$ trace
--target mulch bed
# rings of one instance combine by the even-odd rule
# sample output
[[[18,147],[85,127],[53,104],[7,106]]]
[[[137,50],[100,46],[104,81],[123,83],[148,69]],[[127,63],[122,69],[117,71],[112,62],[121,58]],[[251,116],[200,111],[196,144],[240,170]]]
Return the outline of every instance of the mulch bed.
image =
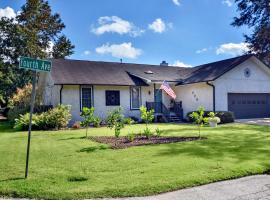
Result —
[[[134,146],[138,146],[156,144],[166,144],[171,143],[184,142],[198,140],[203,140],[208,138],[202,137],[183,137],[163,136],[152,136],[148,138],[144,136],[136,136],[133,141],[129,141],[127,137],[124,136],[117,138],[110,136],[92,136],[88,138],[99,143],[104,143],[109,145],[114,149],[121,149],[130,147]]]

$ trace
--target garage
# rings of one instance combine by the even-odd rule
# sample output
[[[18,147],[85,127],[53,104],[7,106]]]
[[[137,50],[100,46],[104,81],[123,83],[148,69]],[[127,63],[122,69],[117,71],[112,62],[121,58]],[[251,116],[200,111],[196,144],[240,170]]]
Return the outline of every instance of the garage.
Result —
[[[228,93],[228,110],[234,112],[236,118],[238,119],[259,118],[270,117],[270,94],[263,93]]]

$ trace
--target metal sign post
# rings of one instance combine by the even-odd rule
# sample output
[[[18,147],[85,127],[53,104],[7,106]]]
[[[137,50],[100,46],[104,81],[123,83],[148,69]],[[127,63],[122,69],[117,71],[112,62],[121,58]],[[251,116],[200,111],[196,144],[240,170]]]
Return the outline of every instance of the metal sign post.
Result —
[[[30,114],[29,123],[28,134],[27,151],[26,160],[25,177],[26,179],[28,176],[28,171],[29,159],[30,147],[31,137],[32,121],[32,117],[34,109],[35,100],[36,94],[36,88],[37,76],[37,72],[36,70],[33,74],[32,90],[31,97]]]
[[[42,60],[26,57],[20,57],[19,69],[20,68],[33,70],[34,71],[33,74],[32,91],[31,96],[30,111],[29,124],[28,133],[27,152],[26,159],[25,178],[29,177],[28,176],[28,168],[29,164],[30,148],[31,139],[32,121],[32,116],[33,114],[35,101],[36,93],[37,75],[38,71],[49,72],[50,72],[52,67],[52,63],[50,61],[46,60]]]

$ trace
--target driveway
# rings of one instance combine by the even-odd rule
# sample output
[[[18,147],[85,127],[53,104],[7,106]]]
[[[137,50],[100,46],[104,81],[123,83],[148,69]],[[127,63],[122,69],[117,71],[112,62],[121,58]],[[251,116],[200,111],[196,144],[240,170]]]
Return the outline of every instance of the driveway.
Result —
[[[111,199],[105,199],[108,200],[270,200],[270,175],[258,175],[254,176],[251,176],[233,180],[219,182],[201,186],[180,190],[173,192],[166,193],[154,196],[144,197],[125,198]]]
[[[249,124],[264,125],[269,125],[270,127],[270,118],[258,118],[254,119],[239,119],[235,120],[235,122],[240,123]]]

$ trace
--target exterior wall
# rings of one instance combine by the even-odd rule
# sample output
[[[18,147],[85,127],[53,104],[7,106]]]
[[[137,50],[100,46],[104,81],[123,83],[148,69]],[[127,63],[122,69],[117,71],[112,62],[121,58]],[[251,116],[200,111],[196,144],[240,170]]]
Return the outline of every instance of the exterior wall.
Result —
[[[216,88],[216,111],[228,111],[228,93],[270,93],[270,69],[265,66],[256,59],[249,59],[235,68],[225,74],[213,82]],[[249,78],[245,77],[244,72],[245,68],[249,68],[251,73]]]
[[[213,91],[212,87],[211,87],[205,83],[194,83],[196,84],[192,84],[177,86],[175,87],[175,91],[177,96],[176,101],[182,101],[183,113],[185,118],[188,112],[196,110],[199,106],[203,106],[206,110],[213,110]]]
[[[124,112],[125,117],[135,117],[139,118],[140,114],[139,110],[130,110],[130,86],[101,86],[93,85],[93,106],[95,107],[95,114],[103,119],[107,118],[107,113],[112,110],[119,106],[106,106],[106,102],[105,93],[106,90],[120,90],[120,104],[123,109],[123,114]],[[81,120],[80,113],[80,86],[78,85],[70,86],[65,84],[62,91],[62,103],[64,104],[71,105],[72,120],[71,123]],[[145,101],[153,101],[153,87],[149,86],[150,87],[141,87],[141,93],[142,105],[146,105]],[[82,87],[87,87],[86,85]],[[149,93],[150,90],[150,95]]]

